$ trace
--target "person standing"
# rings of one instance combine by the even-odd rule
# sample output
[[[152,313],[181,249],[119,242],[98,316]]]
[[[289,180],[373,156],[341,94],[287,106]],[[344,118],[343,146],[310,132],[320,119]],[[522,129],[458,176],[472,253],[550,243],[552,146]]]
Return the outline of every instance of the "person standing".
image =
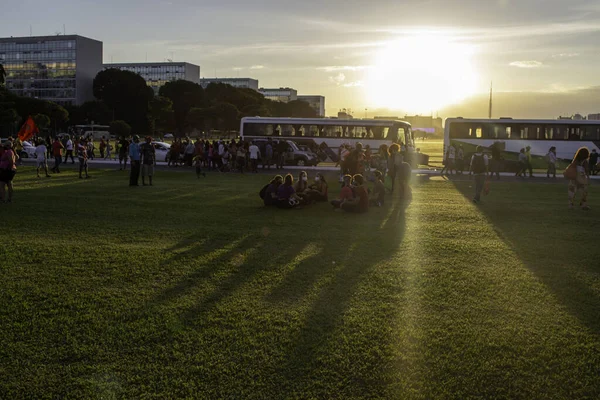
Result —
[[[547,172],[547,178],[550,178],[550,174],[552,174],[554,179],[556,179],[556,164],[557,160],[556,151],[556,147],[552,146],[546,156],[547,161],[548,165]]]
[[[3,144],[3,149],[2,156],[0,158],[0,203],[12,203],[13,187],[13,180],[17,169],[16,162],[18,157],[13,150],[13,144],[10,140]],[[8,190],[8,197],[5,196],[6,193],[5,186]]]
[[[90,136],[87,140],[88,158],[92,160],[95,158],[95,146],[93,142],[93,138]]]
[[[589,182],[589,160],[590,152],[586,147],[582,147],[577,152],[571,165],[569,168],[573,167],[576,168],[576,174],[575,179],[570,179],[568,187],[569,209],[574,209],[574,200],[578,191],[582,192],[580,206],[582,210],[590,210],[589,206],[587,205],[587,201]]]
[[[278,157],[277,162],[277,169],[283,169],[283,167],[285,163],[286,154],[288,149],[288,145],[286,141],[281,139],[278,141],[277,148]]]
[[[153,179],[154,167],[156,164],[156,158],[155,149],[151,142],[152,142],[152,137],[148,136],[145,141],[145,143],[141,145],[142,169],[142,182],[143,186],[146,186],[145,177],[148,177],[150,187],[153,186]]]
[[[55,160],[55,163],[53,169],[52,167],[52,172],[56,173],[60,173],[59,167],[62,161],[62,151],[64,148],[64,146],[60,141],[58,137],[55,137],[54,142],[52,145],[52,153]]]
[[[272,163],[273,156],[273,152],[274,153],[272,140],[269,136],[267,143],[265,147],[265,153],[263,161],[263,168],[264,170],[267,165],[269,170]]]
[[[128,140],[126,140],[124,136],[122,136],[120,141],[119,142],[119,170],[126,170],[128,156],[129,148],[130,145]]]
[[[515,176],[520,177],[521,177],[525,176],[526,172],[527,161],[527,157],[525,153],[525,149],[522,148],[518,156],[518,171]]]
[[[195,146],[191,140],[188,140],[186,146],[185,145],[184,155],[185,165],[188,166],[192,167],[192,161],[196,150]]]
[[[73,154],[74,146],[73,141],[72,141],[70,136],[67,136],[67,141],[65,146],[64,147],[66,148],[66,152],[65,156],[64,163],[67,163],[68,158],[71,157],[72,164],[74,164],[74,158]]]
[[[129,146],[129,155],[131,166],[130,178],[130,182],[129,186],[139,186],[140,167],[141,155],[141,151],[139,143],[140,138],[137,134],[133,138],[133,142]]]
[[[460,144],[456,153],[456,173],[462,175],[464,171],[464,149],[462,144]]]
[[[249,147],[250,159],[252,168],[252,172],[257,173],[258,173],[258,168],[257,170],[258,164],[258,160],[260,157],[260,150],[253,140],[253,142]]]
[[[500,171],[502,168],[503,159],[502,158],[502,153],[498,143],[494,143],[491,147],[491,154],[492,158],[491,163],[491,176],[493,177],[494,174],[496,174],[496,179],[500,181]]]
[[[84,139],[80,139],[78,143],[77,149],[77,153],[80,165],[79,170],[79,179],[83,179],[82,173],[85,172],[85,179],[89,179],[88,168],[88,160],[87,147],[86,143]]]
[[[589,160],[589,165],[590,175],[595,175],[597,171],[597,167],[599,158],[599,154],[598,154],[596,149],[593,149],[590,155]]]
[[[106,143],[105,138],[106,137],[102,136],[99,146],[100,156],[101,159],[105,159],[105,150],[107,146]]]
[[[470,164],[470,173],[474,174],[475,184],[475,195],[473,199],[473,203],[479,203],[481,198],[481,193],[483,189],[485,184],[485,180],[488,173],[488,157],[483,152],[481,146],[477,146],[476,153],[472,156]]]
[[[531,178],[533,177],[532,164],[531,148],[532,147],[528,146],[525,148],[526,164],[526,168],[529,172],[529,177]]]
[[[47,161],[46,157],[48,150],[43,140],[39,139],[35,150],[37,166],[37,177],[40,178],[40,169],[43,169],[47,178],[51,177],[48,173],[48,168]]]
[[[444,166],[441,172],[442,177],[443,176],[445,171],[446,172],[450,172],[450,176],[452,173],[453,168],[454,170],[454,163],[456,154],[456,150],[454,146],[454,144],[450,144],[450,145],[445,155],[445,161]]]

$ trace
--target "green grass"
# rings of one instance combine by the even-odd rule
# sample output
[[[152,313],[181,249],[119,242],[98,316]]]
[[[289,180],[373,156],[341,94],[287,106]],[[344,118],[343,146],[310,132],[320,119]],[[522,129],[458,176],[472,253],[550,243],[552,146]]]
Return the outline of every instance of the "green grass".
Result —
[[[0,398],[293,398],[503,398],[548,399],[599,398],[600,389],[600,252],[598,245],[600,198],[597,185],[591,188],[591,212],[566,209],[566,185],[496,183],[484,205],[474,206],[469,200],[471,182],[426,181],[414,184],[414,202],[406,211],[396,199],[364,216],[334,212],[324,204],[291,211],[263,208],[257,194],[266,176],[211,175],[198,181],[192,172],[157,172],[156,187],[128,188],[126,174],[116,171],[91,171],[95,179],[80,181],[72,171],[41,181],[26,167],[17,174],[15,202],[0,208],[3,229],[0,298]]]

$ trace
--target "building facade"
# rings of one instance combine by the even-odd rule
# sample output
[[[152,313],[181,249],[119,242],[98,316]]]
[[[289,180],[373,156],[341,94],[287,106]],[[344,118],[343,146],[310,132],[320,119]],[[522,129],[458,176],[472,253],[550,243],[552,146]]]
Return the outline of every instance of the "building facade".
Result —
[[[212,83],[221,83],[230,85],[237,88],[244,88],[251,89],[257,91],[259,85],[258,80],[250,78],[201,78],[200,81],[201,86],[206,89],[207,86]]]
[[[104,69],[108,69],[113,68],[133,72],[138,74],[145,79],[148,85],[158,94],[160,88],[168,82],[176,80],[185,80],[200,84],[200,66],[184,62],[161,62],[159,63],[116,63],[104,64]]]
[[[315,111],[319,117],[325,117],[325,97],[318,95],[299,95],[296,99],[307,102]]]
[[[97,74],[102,68],[102,56],[103,46],[102,42],[77,35],[59,35],[55,36],[23,37],[0,38],[0,61],[6,72],[6,88],[17,95],[51,101],[63,105],[78,105],[93,99],[93,81]]]
[[[290,88],[281,88],[277,89],[273,88],[274,89],[268,88],[260,88],[259,93],[263,94],[265,98],[275,101],[288,103],[286,102],[294,101],[298,99],[297,90]]]
[[[588,114],[588,115],[587,119],[590,120],[600,120],[600,113],[595,113],[597,114]]]

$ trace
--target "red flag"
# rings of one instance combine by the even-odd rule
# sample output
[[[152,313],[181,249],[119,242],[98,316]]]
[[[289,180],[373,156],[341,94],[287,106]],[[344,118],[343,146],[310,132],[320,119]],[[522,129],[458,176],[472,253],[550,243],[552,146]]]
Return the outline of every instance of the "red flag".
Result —
[[[21,141],[25,141],[32,137],[35,134],[39,133],[39,130],[36,125],[32,117],[30,115],[27,120],[21,128],[18,134],[18,136]]]

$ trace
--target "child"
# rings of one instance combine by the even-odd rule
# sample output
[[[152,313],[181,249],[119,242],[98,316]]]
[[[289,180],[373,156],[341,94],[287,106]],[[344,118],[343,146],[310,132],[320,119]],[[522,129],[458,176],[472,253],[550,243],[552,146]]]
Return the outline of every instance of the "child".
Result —
[[[383,181],[383,175],[380,171],[376,170],[374,173],[375,178],[373,191],[370,196],[370,205],[380,207],[384,205],[385,187]]]
[[[196,173],[198,180],[201,174],[204,177],[206,177],[206,174],[202,172],[201,168],[202,160],[203,162],[203,157],[200,155],[196,155],[193,159],[194,164],[196,168]]]

